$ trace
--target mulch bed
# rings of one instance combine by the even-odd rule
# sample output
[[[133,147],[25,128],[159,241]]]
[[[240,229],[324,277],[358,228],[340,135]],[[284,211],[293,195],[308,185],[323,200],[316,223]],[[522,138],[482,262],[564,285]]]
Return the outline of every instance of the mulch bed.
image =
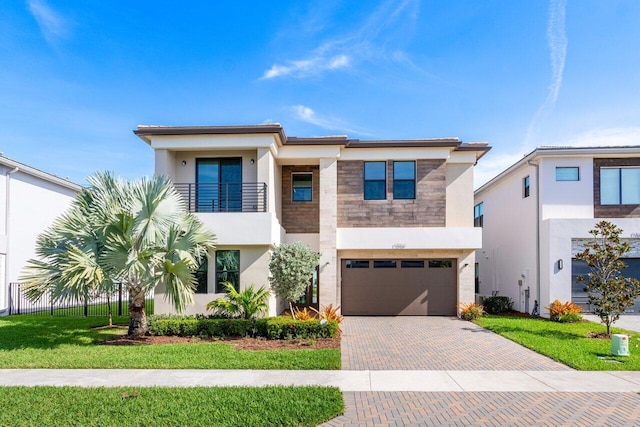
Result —
[[[601,339],[607,339],[607,340],[611,338],[611,336],[605,332],[598,332],[600,333],[593,332],[589,332],[587,335],[588,338]]]
[[[281,340],[269,340],[262,338],[236,337],[228,337],[224,339],[216,339],[193,337],[163,336],[146,336],[138,338],[133,338],[126,336],[121,336],[99,342],[103,345],[156,345],[186,343],[222,343],[234,345],[237,350],[267,350],[290,349],[323,349],[340,348],[340,335],[333,338],[303,339]]]

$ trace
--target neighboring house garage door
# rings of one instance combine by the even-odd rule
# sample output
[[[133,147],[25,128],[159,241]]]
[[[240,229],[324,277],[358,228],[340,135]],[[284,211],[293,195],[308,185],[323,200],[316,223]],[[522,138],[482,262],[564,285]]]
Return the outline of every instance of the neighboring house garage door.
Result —
[[[342,261],[342,313],[346,315],[455,315],[457,300],[457,274],[456,261],[452,259],[433,259],[417,260],[351,259]]]

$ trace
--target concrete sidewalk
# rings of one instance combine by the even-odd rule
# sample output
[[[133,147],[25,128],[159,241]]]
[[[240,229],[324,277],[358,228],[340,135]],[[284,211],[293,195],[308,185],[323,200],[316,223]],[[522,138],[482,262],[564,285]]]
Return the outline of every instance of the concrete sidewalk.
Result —
[[[36,386],[40,385],[93,387],[98,386],[157,386],[180,387],[203,386],[256,386],[279,385],[310,385],[335,386],[346,392],[566,392],[640,392],[640,372],[616,371],[583,372],[577,371],[387,371],[382,370],[346,371],[237,370],[201,370],[103,369],[0,369],[0,386]]]

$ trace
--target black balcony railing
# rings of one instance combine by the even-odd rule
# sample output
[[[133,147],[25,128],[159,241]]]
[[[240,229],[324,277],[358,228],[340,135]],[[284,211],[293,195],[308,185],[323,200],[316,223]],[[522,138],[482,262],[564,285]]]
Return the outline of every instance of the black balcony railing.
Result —
[[[262,183],[177,183],[174,186],[184,199],[190,212],[267,212],[267,185]]]

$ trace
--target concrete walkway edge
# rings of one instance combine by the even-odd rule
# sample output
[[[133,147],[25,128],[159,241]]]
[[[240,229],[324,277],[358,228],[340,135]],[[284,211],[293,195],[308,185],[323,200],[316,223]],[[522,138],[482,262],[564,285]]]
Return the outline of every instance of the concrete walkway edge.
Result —
[[[610,392],[640,392],[640,372],[618,371],[463,371],[372,370],[354,371],[323,370],[319,371],[269,370],[166,370],[144,369],[0,369],[0,386],[60,386],[105,387],[122,386],[141,387],[164,386],[168,387],[221,386],[314,385],[339,387],[343,392],[362,392],[375,391],[398,392]]]

